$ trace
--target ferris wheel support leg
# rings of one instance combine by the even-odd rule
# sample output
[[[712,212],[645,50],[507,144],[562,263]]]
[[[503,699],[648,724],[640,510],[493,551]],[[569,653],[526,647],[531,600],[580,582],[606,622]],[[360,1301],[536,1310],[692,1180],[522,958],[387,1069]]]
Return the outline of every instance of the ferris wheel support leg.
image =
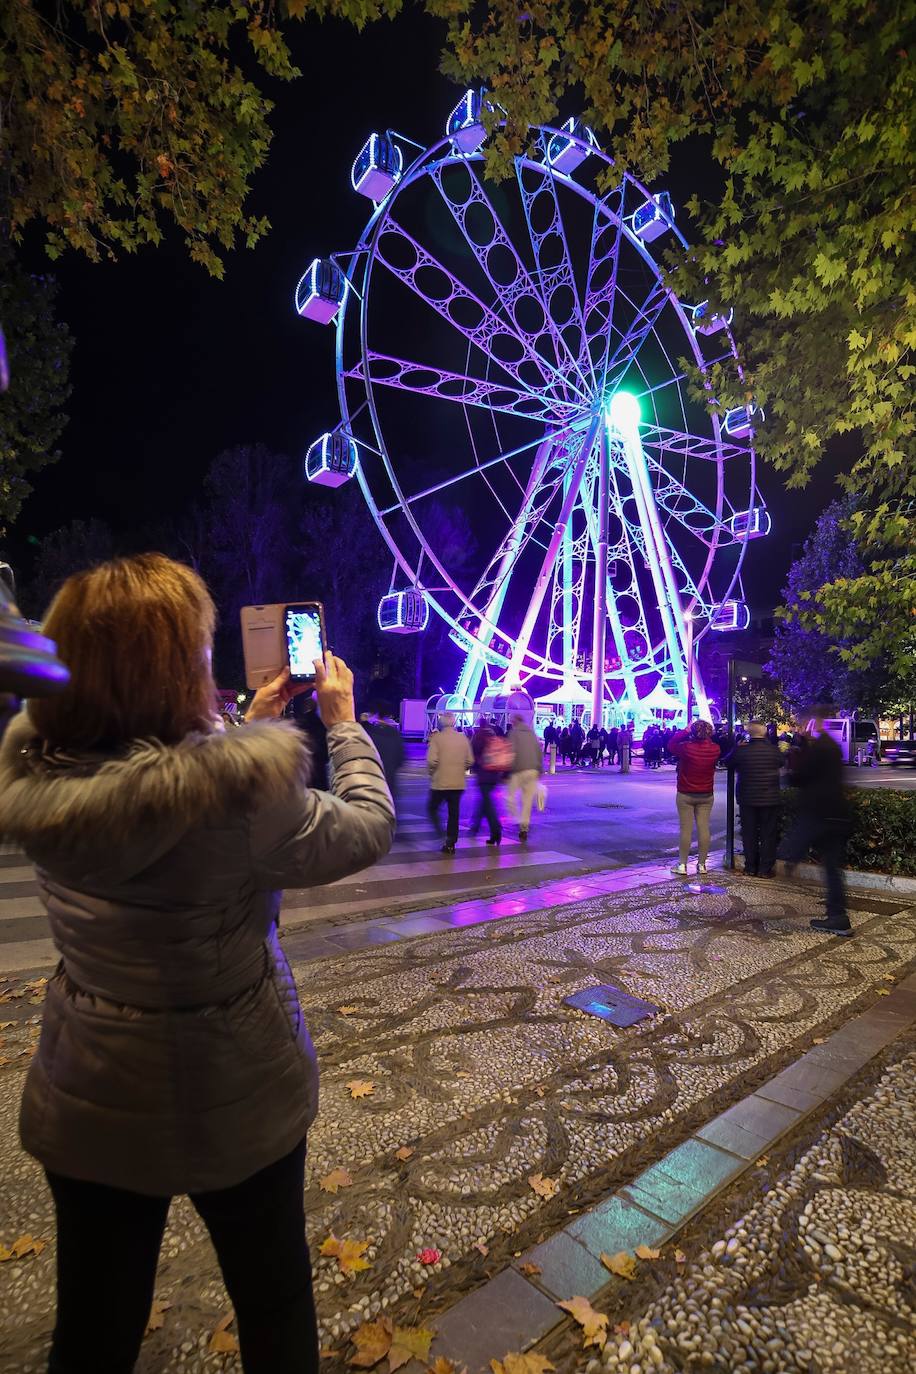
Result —
[[[478,638],[484,646],[489,644],[498,625],[498,620],[506,596],[514,562],[520,550],[532,508],[554,446],[553,437],[545,440],[538,446],[522,505],[506,539],[494,582],[494,589],[485,608],[485,618],[488,623],[481,627]],[[485,666],[479,647],[475,645],[468,653],[456,688],[456,695],[469,701],[475,701]]]
[[[616,650],[621,660],[621,674],[624,680],[626,696],[629,701],[636,701],[638,697],[633,670],[628,655],[623,626],[618,613],[613,589],[609,577],[606,581],[606,608]],[[593,551],[597,544],[597,529],[593,512],[586,504],[583,508]]]
[[[620,434],[630,480],[644,536],[647,554],[673,672],[684,700],[687,694],[686,663],[686,624],[663,529],[658,514],[637,424],[620,429]]]
[[[604,673],[607,614],[609,495],[610,441],[606,424],[602,424],[598,447],[598,481],[597,488],[598,524],[595,551],[595,582],[592,651],[592,725],[602,728],[604,713]]]
[[[562,650],[564,678],[570,679],[575,669],[576,628],[573,622],[573,551],[572,520],[567,523],[563,536],[562,553]],[[570,480],[568,473],[564,481],[564,498],[568,495]]]
[[[553,531],[506,674],[506,684],[512,686],[512,681],[521,671],[528,648],[554,569],[562,541],[578,497],[580,488],[600,424],[600,417],[595,416],[590,423],[569,482],[559,517]]]

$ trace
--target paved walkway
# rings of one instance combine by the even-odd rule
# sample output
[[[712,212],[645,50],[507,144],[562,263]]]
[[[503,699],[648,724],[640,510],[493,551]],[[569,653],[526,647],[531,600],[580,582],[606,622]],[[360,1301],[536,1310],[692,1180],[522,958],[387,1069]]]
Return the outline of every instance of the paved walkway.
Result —
[[[306,1197],[324,1345],[330,1374],[341,1374],[353,1352],[350,1337],[366,1319],[389,1312],[402,1324],[448,1329],[447,1313],[462,1296],[509,1270],[515,1259],[621,1188],[752,1089],[770,1081],[834,1029],[888,992],[916,961],[916,909],[888,901],[853,899],[856,940],[829,940],[808,929],[812,897],[800,888],[721,875],[702,892],[668,879],[617,892],[572,893],[531,910],[478,910],[476,924],[442,921],[435,931],[355,950],[295,951],[309,933],[292,932],[288,946],[323,1070],[321,1113],[311,1133]],[[34,1037],[39,990],[14,983],[0,1012],[17,1023],[4,1031],[0,1165],[6,1244],[25,1232],[49,1242],[43,1252],[0,1265],[0,1366],[24,1374],[40,1370],[53,1310],[53,1226],[40,1170],[15,1147],[15,1117],[25,1053]],[[239,1368],[231,1357],[206,1353],[209,1336],[227,1305],[208,1240],[190,1206],[182,1199],[172,1207],[157,1294],[172,1305],[145,1344],[141,1372]],[[573,1009],[563,1000],[575,991],[606,981],[653,1003],[661,1014],[623,1031]],[[317,1252],[330,1235],[363,1244],[368,1268],[345,1278],[337,1258]],[[351,1180],[332,1193],[321,1185],[338,1168]],[[580,1358],[571,1345],[558,1369],[576,1368]],[[476,1348],[458,1353],[475,1371]]]

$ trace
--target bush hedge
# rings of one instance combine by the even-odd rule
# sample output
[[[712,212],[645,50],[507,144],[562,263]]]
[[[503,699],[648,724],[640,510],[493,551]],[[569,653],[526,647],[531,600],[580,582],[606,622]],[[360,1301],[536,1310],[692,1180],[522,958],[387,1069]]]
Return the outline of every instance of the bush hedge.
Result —
[[[847,847],[846,868],[853,870],[878,872],[899,876],[916,877],[916,790],[905,792],[862,787],[846,789],[852,824]],[[797,795],[792,788],[783,793],[783,833],[790,822],[797,802]]]

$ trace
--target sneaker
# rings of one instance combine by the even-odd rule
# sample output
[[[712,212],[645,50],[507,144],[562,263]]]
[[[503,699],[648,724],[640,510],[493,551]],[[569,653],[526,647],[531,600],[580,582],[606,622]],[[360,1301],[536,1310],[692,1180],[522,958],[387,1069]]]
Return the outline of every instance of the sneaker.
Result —
[[[442,846],[441,852],[445,854],[455,854],[455,845],[446,843],[446,844]]]
[[[848,922],[845,925],[836,923],[829,918],[820,919],[817,918],[810,920],[809,924],[811,928],[821,932],[827,933],[841,937],[851,937],[854,933],[853,929]]]
[[[678,864],[671,869],[672,874],[679,876],[688,876],[688,869],[686,864]]]
[[[528,832],[527,828],[519,831],[519,840],[522,842],[526,842],[528,838]]]
[[[708,871],[707,864],[697,863],[696,871],[697,875],[706,875]]]

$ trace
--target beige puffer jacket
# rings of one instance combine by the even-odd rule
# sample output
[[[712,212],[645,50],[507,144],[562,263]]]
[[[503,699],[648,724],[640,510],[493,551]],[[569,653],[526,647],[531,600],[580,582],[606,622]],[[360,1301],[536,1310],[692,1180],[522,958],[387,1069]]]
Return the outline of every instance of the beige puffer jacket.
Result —
[[[35,865],[61,963],[48,985],[39,1048],[27,1075],[20,1122],[23,1147],[53,1172],[155,1196],[226,1188],[279,1159],[300,1141],[317,1110],[318,1070],[288,964],[276,937],[281,888],[319,885],[361,870],[389,851],[394,823],[392,803],[375,749],[358,724],[338,725],[328,732],[332,793],[312,791],[305,784],[308,756],[299,732],[280,722],[188,738],[172,748],[144,741],[114,759],[46,757],[25,714],[11,724],[0,751],[0,833],[19,841]]]

